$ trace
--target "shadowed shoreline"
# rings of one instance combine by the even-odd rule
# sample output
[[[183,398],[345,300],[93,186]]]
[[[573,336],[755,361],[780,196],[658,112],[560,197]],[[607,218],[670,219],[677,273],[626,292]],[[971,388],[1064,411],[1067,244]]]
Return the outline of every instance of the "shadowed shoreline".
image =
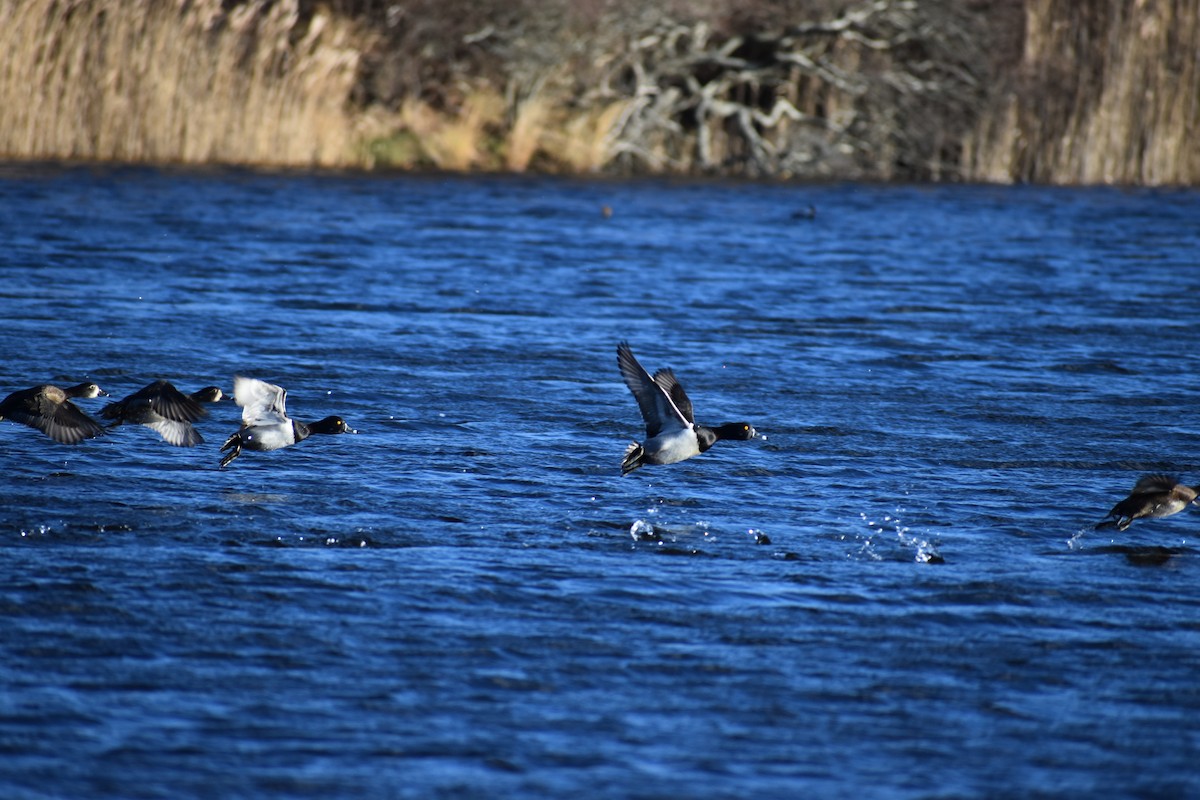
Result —
[[[1028,182],[1070,184],[1195,185],[1200,177],[1200,151],[1188,145],[1200,126],[1195,40],[1200,40],[1200,12],[1170,4],[1053,0],[990,4],[754,0],[750,3],[526,0],[516,3],[415,0],[393,4],[362,0],[187,3],[29,0],[0,8],[0,159],[131,163],[629,175],[650,174],[774,179]]]

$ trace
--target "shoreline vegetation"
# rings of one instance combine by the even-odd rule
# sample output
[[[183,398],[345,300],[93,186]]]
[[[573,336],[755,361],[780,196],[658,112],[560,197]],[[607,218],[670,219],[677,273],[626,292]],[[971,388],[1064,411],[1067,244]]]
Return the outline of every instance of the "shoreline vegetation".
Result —
[[[1200,179],[1200,6],[1180,0],[433,0],[0,0],[0,158],[11,161],[58,160],[134,163],[826,180],[1028,182],[1062,184],[1197,185]]]

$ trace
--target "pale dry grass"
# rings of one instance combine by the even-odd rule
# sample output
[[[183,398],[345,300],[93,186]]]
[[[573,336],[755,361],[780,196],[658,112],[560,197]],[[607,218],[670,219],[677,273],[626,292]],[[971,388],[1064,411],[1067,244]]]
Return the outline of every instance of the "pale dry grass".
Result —
[[[603,169],[613,157],[618,123],[628,108],[629,101],[617,101],[596,109],[587,110],[565,117],[557,129],[544,133],[542,137],[548,156],[570,172],[584,173],[597,172]]]
[[[436,86],[437,107],[391,94],[385,105],[360,105],[372,59],[385,51],[383,36],[317,2],[312,16],[302,16],[298,0],[0,0],[0,158],[323,166],[436,167],[451,170],[525,170],[535,167],[585,173],[609,168],[619,155],[652,171],[682,172],[745,160],[745,144],[724,115],[710,116],[695,132],[679,127],[674,116],[685,104],[679,82],[656,86],[648,71],[645,85],[632,94],[581,91],[566,66],[519,100],[507,100],[493,87],[512,77],[462,74],[452,86]],[[997,96],[962,143],[962,176],[969,179],[1166,184],[1200,184],[1200,65],[1194,44],[1200,40],[1200,11],[1192,0],[1023,0],[1027,34],[1018,79]],[[801,89],[815,80],[795,74],[789,102],[839,135],[861,111],[854,93]],[[825,59],[847,77],[865,69],[852,46]],[[782,154],[794,143],[785,120],[762,137],[762,145]],[[873,159],[885,166],[904,159],[886,143]],[[596,63],[621,63],[628,53],[595,53]],[[655,46],[646,45],[646,71],[660,63]],[[618,49],[641,39],[614,35],[611,46]],[[824,164],[842,151],[816,148]]]
[[[317,12],[306,27],[300,20],[296,0],[242,5],[223,13],[220,0],[171,3],[121,0],[84,0],[68,3],[51,0],[2,1],[0,9],[0,155],[11,158],[61,158],[158,162],[341,165],[356,158],[360,124],[346,107],[369,36],[349,20]]]
[[[392,130],[375,138],[369,146],[374,156],[372,163],[402,167],[429,166],[452,171],[471,170],[525,172],[537,155],[542,154],[544,169],[582,173],[599,171],[612,159],[613,129],[627,103],[619,101],[595,110],[569,111],[561,101],[541,92],[520,102],[514,110],[507,107],[501,95],[487,88],[468,94],[456,116],[448,116],[417,100],[407,100],[392,121]],[[503,127],[506,115],[514,120],[508,128]]]
[[[495,166],[493,139],[489,132],[501,124],[504,117],[504,99],[492,89],[484,88],[469,94],[462,103],[458,115],[450,116],[433,109],[419,100],[408,100],[402,106],[399,116],[400,130],[413,136],[424,155],[433,165],[441,169],[458,171]]]
[[[542,147],[542,142],[554,111],[554,103],[543,94],[536,94],[518,103],[513,122],[508,133],[505,157],[505,166],[510,172],[525,172],[534,156]]]
[[[592,173],[612,159],[612,127],[627,103],[615,101],[598,108],[568,108],[564,93],[536,92],[511,109],[497,91],[481,80],[452,111],[438,110],[410,97],[395,112],[376,106],[357,108],[351,102],[363,56],[378,40],[351,20],[319,10],[308,20],[301,19],[298,0],[242,3],[223,10],[221,0],[76,0],[0,0],[0,157],[22,159],[68,159],[163,163],[226,163],[304,166],[388,166],[525,171],[540,152],[550,168]]]
[[[1200,11],[1190,3],[1107,2],[1107,24],[1090,29],[1088,15],[1096,3],[1076,3],[1071,0],[1028,0],[1026,7],[1026,42],[1021,68],[1026,80],[997,101],[965,143],[964,158],[970,178],[999,181],[1024,180],[1053,182],[1163,185],[1200,183],[1200,68],[1195,47],[1200,40]]]

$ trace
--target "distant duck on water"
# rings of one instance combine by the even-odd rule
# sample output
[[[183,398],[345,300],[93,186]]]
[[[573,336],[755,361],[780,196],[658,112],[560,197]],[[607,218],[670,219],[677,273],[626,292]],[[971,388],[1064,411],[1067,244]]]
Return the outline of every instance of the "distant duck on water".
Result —
[[[163,440],[174,446],[190,447],[205,441],[192,425],[206,413],[201,404],[220,401],[225,395],[219,387],[210,386],[186,396],[166,380],[158,380],[119,401],[107,404],[100,414],[101,418],[112,420],[108,427],[112,429],[124,423],[140,424],[157,432]]]
[[[1200,491],[1200,486],[1190,487],[1181,483],[1173,476],[1159,474],[1145,475],[1138,480],[1129,496],[1116,504],[1105,519],[1095,525],[1096,529],[1115,526],[1119,531],[1125,531],[1135,519],[1168,517],[1182,511],[1192,504],[1196,504]]]
[[[640,443],[634,442],[627,447],[621,467],[622,475],[627,474],[646,464],[664,465],[682,461],[705,452],[720,440],[750,440],[756,436],[756,430],[747,422],[728,423],[712,428],[694,423],[693,404],[670,368],[659,369],[652,377],[635,358],[627,342],[621,342],[617,349],[618,366],[624,381],[636,399],[646,426],[646,439]]]
[[[41,385],[11,393],[0,404],[0,419],[6,418],[39,430],[58,442],[66,444],[78,444],[87,439],[104,435],[104,428],[70,401],[74,398],[93,398],[107,394],[96,383],[86,382],[65,389],[49,384]]]
[[[241,428],[229,437],[221,448],[222,452],[231,451],[220,460],[220,467],[225,467],[237,457],[243,449],[261,451],[277,450],[299,442],[313,434],[330,434],[355,433],[340,416],[329,416],[317,422],[306,424],[288,417],[286,413],[286,391],[281,387],[256,379],[237,376],[234,380],[234,400],[243,410]]]

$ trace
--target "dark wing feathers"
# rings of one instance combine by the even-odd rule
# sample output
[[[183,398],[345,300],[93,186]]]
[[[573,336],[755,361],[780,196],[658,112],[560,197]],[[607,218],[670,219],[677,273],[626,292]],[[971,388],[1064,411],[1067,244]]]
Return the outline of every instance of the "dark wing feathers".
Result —
[[[618,365],[624,381],[636,399],[647,428],[647,438],[653,438],[668,427],[687,427],[689,422],[661,385],[655,381],[636,359],[627,343],[622,341],[618,346]]]
[[[1158,492],[1169,492],[1177,485],[1178,479],[1174,476],[1159,474],[1153,474],[1144,476],[1138,480],[1133,489],[1132,494],[1137,495]]]
[[[146,386],[118,402],[109,404],[101,411],[101,415],[106,418],[148,424],[153,421],[155,416],[176,422],[197,422],[206,412],[197,401],[179,391],[170,383],[164,380],[160,380]]]
[[[170,420],[178,422],[196,422],[206,413],[199,402],[177,390],[173,385],[164,382],[164,387],[158,394],[150,399],[151,408],[160,415]]]
[[[102,427],[67,399],[64,391],[49,384],[13,393],[0,404],[0,416],[39,430],[60,443],[77,444],[88,438],[94,438],[105,433]]]
[[[104,429],[89,417],[72,405],[69,410],[65,405],[55,417],[49,419],[42,430],[57,441],[70,444],[78,444],[86,439],[98,437],[104,434]]]
[[[48,413],[31,413],[25,409],[20,409],[7,415],[13,420],[37,429],[59,442],[66,444],[78,444],[84,440],[102,435],[104,429],[68,400],[60,404],[42,404]]]
[[[684,389],[670,368],[662,368],[654,374],[653,379],[667,394],[685,420],[690,423],[694,423],[694,414],[692,404]]]

